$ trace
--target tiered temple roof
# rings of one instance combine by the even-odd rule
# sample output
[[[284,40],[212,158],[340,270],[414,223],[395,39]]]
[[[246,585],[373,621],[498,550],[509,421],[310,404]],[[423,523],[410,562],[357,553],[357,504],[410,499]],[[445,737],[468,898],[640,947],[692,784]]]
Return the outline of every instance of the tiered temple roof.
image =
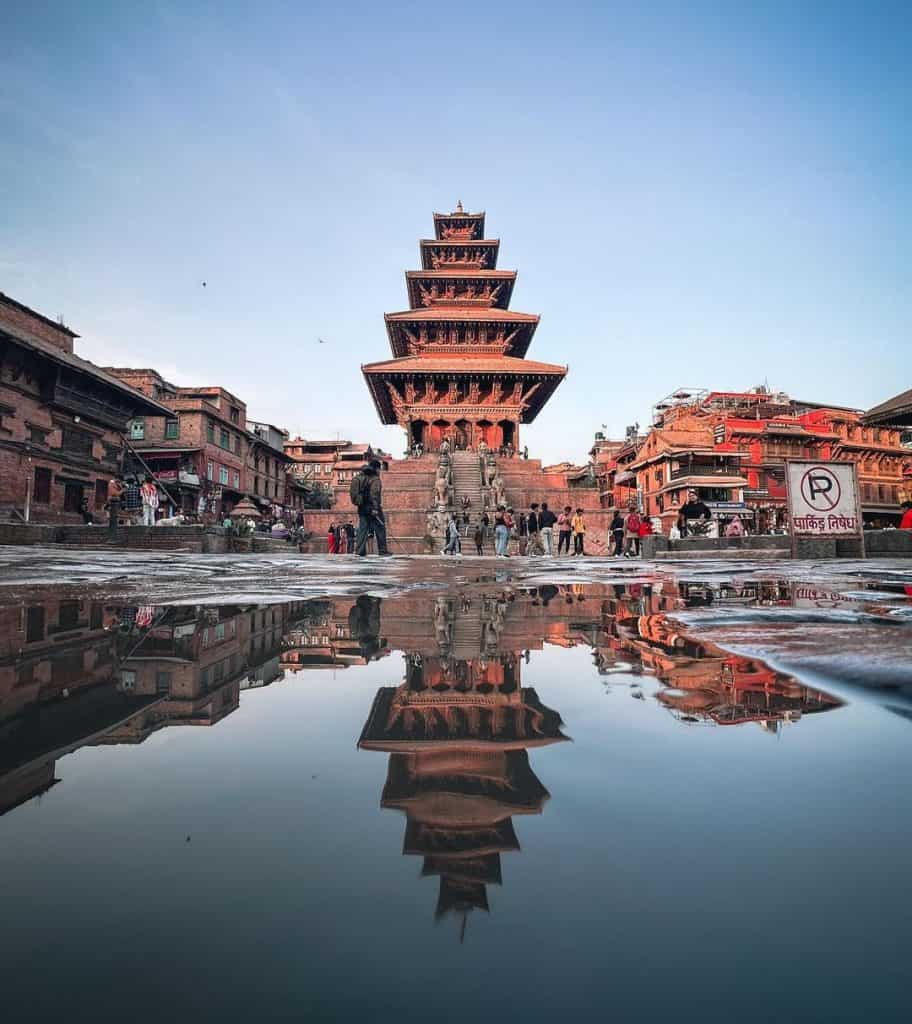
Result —
[[[435,238],[420,241],[422,270],[405,273],[410,309],[384,315],[394,359],[366,365],[361,368],[383,423],[399,423],[407,430],[410,443],[419,443],[429,450],[436,450],[444,436],[461,446],[472,447],[483,439],[493,449],[507,443],[518,444],[518,426],[533,420],[567,372],[567,367],[524,360],[540,316],[508,309],[517,273],[496,269],[500,240],[484,238],[485,213],[466,213],[460,203],[451,214],[434,213]]]

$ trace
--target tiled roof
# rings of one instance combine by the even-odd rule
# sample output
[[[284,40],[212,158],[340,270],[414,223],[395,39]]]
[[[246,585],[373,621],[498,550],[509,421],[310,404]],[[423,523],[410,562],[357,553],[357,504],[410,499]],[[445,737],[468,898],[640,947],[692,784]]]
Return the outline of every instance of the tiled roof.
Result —
[[[413,373],[423,374],[444,373],[536,375],[565,377],[568,367],[507,356],[479,356],[443,355],[437,356],[410,356],[363,365],[362,370],[366,374]]]
[[[444,307],[436,306],[386,313],[384,318],[388,322],[434,321],[448,321],[471,322],[475,321],[513,323],[539,323],[540,315],[518,312],[513,310],[484,307]]]
[[[912,388],[874,407],[865,414],[864,419],[866,423],[888,424],[892,423],[904,425],[912,423]]]
[[[5,334],[17,344],[74,371],[91,377],[132,400],[134,413],[138,415],[163,416],[173,417],[173,410],[156,402],[117,378],[107,373],[95,364],[72,353],[67,352],[19,327],[7,323],[0,326],[0,333]]]

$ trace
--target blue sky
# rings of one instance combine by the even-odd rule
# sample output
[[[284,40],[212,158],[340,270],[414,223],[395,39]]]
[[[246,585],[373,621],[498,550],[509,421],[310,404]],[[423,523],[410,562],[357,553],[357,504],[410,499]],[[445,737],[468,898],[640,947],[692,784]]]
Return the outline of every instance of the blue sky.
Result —
[[[154,366],[181,384],[222,384],[246,399],[250,415],[314,435],[346,435],[401,451],[400,432],[379,426],[359,364],[390,357],[382,313],[407,307],[403,271],[418,266],[417,240],[432,233],[432,210],[486,209],[489,235],[501,238],[500,267],[519,269],[512,307],[543,315],[529,358],[570,364],[570,375],[526,435],[533,457],[582,459],[601,423],[618,435],[629,422],[647,423],[651,405],[679,385],[736,390],[764,382],[803,398],[866,408],[912,385],[910,240],[912,6],[886,3],[459,4],[6,2],[0,10],[0,289],[52,316],[61,313],[82,336],[76,351],[95,362]]]

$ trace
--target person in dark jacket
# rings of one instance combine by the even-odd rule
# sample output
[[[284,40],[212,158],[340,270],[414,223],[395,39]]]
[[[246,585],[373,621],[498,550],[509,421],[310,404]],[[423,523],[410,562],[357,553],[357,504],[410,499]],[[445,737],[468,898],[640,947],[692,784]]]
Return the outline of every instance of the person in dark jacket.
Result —
[[[539,521],[543,551],[546,556],[551,556],[553,553],[553,536],[554,526],[557,521],[557,516],[549,508],[547,502],[542,502],[539,517]]]
[[[358,508],[359,522],[356,538],[356,551],[359,556],[366,556],[367,539],[371,533],[376,537],[379,555],[390,555],[387,545],[386,526],[382,506],[382,483],[380,479],[381,462],[373,458],[356,476],[352,482],[351,495]]]
[[[528,544],[527,551],[529,555],[537,555],[542,553],[540,530],[540,522],[539,505],[536,501],[530,504],[530,511],[527,517]]]
[[[613,555],[616,557],[622,557],[623,553],[625,527],[624,526],[624,519],[619,510],[616,510],[610,525],[611,538],[613,538],[614,548]]]

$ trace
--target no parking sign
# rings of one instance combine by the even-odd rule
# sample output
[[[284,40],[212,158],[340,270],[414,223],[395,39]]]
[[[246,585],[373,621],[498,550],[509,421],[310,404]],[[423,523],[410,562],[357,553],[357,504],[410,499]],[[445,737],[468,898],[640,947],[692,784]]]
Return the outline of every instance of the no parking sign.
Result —
[[[796,461],[787,461],[786,468],[788,508],[793,536],[838,537],[860,537],[862,525],[858,496],[856,467],[854,463]]]

